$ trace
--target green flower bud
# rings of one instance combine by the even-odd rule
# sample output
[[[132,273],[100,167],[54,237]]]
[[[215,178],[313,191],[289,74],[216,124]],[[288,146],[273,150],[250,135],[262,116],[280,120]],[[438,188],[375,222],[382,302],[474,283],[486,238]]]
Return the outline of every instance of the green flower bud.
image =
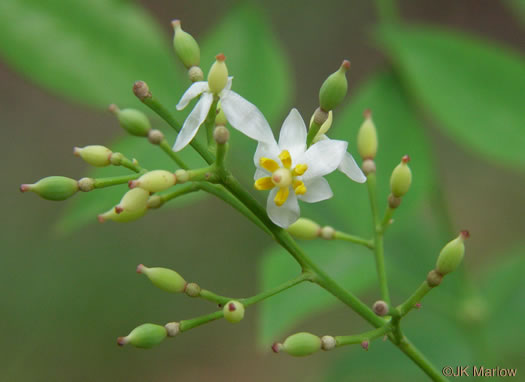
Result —
[[[125,109],[121,110],[115,105],[110,105],[109,110],[114,113],[117,117],[122,128],[123,128],[130,134],[136,136],[147,137],[149,132],[151,128],[150,122],[146,115],[140,111],[135,109]]]
[[[208,76],[208,85],[211,92],[215,94],[219,94],[223,90],[227,83],[228,79],[228,70],[225,61],[226,57],[221,53],[216,56],[216,60],[211,67]]]
[[[99,222],[102,223],[107,220],[111,220],[117,222],[124,223],[133,221],[138,219],[146,213],[147,209],[131,211],[127,210],[124,210],[118,213],[115,210],[115,208],[112,208],[106,212],[101,214],[97,217]]]
[[[131,189],[140,188],[146,190],[150,192],[159,192],[167,189],[171,187],[176,184],[176,178],[175,174],[165,170],[155,170],[146,173],[136,180],[132,180],[127,183]]]
[[[243,319],[245,311],[244,305],[237,301],[232,300],[225,304],[223,308],[224,318],[228,321],[232,323],[237,323]]]
[[[461,231],[460,235],[455,239],[446,244],[440,253],[436,265],[436,271],[442,275],[445,275],[454,271],[458,267],[462,260],[465,252],[464,241],[466,239],[470,236],[469,232],[465,230],[466,231]]]
[[[117,342],[118,346],[123,346],[127,344],[130,344],[138,348],[150,348],[161,343],[167,336],[167,332],[165,327],[155,324],[147,323],[139,326],[132,330],[127,336],[123,337],[118,337]]]
[[[375,125],[372,119],[371,110],[365,110],[364,115],[365,119],[360,128],[358,132],[357,141],[357,145],[358,151],[362,159],[374,159],[377,153],[378,143],[377,133]]]
[[[36,193],[41,197],[48,200],[59,201],[64,200],[75,194],[78,190],[78,184],[76,180],[61,176],[52,176],[41,179],[36,184],[22,184],[19,191],[24,192],[31,191]]]
[[[90,145],[82,148],[74,147],[74,155],[79,156],[87,163],[93,166],[99,167],[103,167],[107,166],[111,164],[110,159],[112,152],[111,150],[103,146],[99,145]]]
[[[142,211],[147,209],[147,204],[149,197],[149,192],[141,188],[134,188],[126,193],[122,198],[119,204],[115,208],[115,213],[119,214],[124,211]]]
[[[317,223],[309,219],[303,218],[299,218],[296,222],[291,225],[286,229],[293,237],[306,240],[316,239],[320,234],[321,228]]]
[[[305,332],[301,332],[292,335],[287,338],[282,345],[282,349],[292,356],[306,356],[312,354],[317,351],[321,349],[321,339],[317,336],[310,333]]]
[[[396,197],[401,197],[405,195],[408,191],[410,187],[412,179],[412,174],[410,168],[408,167],[408,163],[410,159],[409,155],[405,155],[402,159],[400,164],[393,170],[390,181],[390,185],[392,194]]]
[[[176,272],[170,269],[158,267],[149,268],[141,264],[137,268],[137,273],[141,273],[146,275],[153,284],[157,287],[165,291],[173,293],[179,293],[183,291],[186,285],[186,281]]]
[[[173,20],[172,25],[174,29],[174,34],[173,43],[175,51],[177,55],[186,68],[188,69],[194,66],[199,66],[200,62],[200,49],[198,44],[194,38],[188,33],[182,30],[180,20]]]
[[[321,87],[319,95],[320,108],[327,112],[338,106],[344,98],[347,92],[348,82],[347,84],[346,73],[350,66],[350,61],[344,60],[338,71],[330,75],[324,82]]]

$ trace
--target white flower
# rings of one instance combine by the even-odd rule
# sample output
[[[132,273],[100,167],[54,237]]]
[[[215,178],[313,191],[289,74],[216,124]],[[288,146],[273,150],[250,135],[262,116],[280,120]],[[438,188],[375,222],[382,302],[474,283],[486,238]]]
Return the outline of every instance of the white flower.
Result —
[[[271,190],[267,203],[267,211],[270,218],[276,225],[285,228],[292,224],[299,218],[300,214],[298,199],[309,203],[313,203],[331,198],[333,194],[329,184],[323,177],[337,169],[343,160],[348,144],[344,141],[324,139],[314,144],[307,149],[306,141],[307,135],[306,127],[302,118],[296,109],[292,109],[282,126],[278,144],[273,138],[270,143],[260,142],[256,151],[254,159],[257,169],[254,177],[255,181],[255,188],[259,190]]]
[[[232,82],[233,77],[228,77],[227,83],[223,90],[218,94],[222,109],[229,123],[235,128],[254,140],[262,142],[271,142],[274,138],[268,123],[262,113],[258,110],[256,106],[246,100],[238,94],[231,90]],[[201,96],[194,108],[185,121],[182,128],[179,133],[173,148],[176,152],[182,150],[185,146],[189,144],[206,118],[213,102],[214,94],[211,92],[207,81],[199,81],[192,84],[185,92],[176,106],[177,110],[182,110],[189,104],[191,100],[199,96]]]
[[[338,170],[345,174],[349,178],[354,181],[360,183],[364,183],[367,179],[363,172],[357,164],[352,155],[347,151],[338,167]],[[333,114],[330,110],[328,118],[323,124],[320,129],[313,141],[315,143],[320,141],[330,139],[325,135],[331,126],[333,118]]]

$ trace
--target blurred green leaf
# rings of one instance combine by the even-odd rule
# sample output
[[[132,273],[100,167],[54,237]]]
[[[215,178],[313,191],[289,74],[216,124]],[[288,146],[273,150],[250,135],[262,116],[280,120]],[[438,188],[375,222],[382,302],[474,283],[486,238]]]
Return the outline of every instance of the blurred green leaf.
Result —
[[[522,24],[525,24],[525,1],[523,0],[506,0],[505,2],[509,8],[513,11],[514,15],[519,19]]]
[[[524,103],[523,92],[525,88],[525,61],[521,55],[498,45],[449,30],[429,27],[386,27],[379,30],[380,39],[393,59],[413,97],[424,106],[437,121],[440,128],[460,144],[492,160],[516,167],[525,167],[525,159],[523,127],[525,123]]]
[[[265,346],[271,343],[291,329],[299,322],[308,318],[322,310],[337,305],[337,299],[313,283],[303,283],[262,302],[260,308],[259,345]],[[376,279],[373,255],[369,250],[359,247],[350,247],[345,243],[320,241],[306,242],[302,247],[313,260],[317,264],[352,292],[359,295],[374,283]],[[300,269],[288,253],[280,247],[272,247],[265,253],[260,268],[261,290],[266,290],[299,275]]]
[[[92,191],[87,193],[79,193],[69,204],[62,219],[57,224],[58,232],[68,233],[88,223],[95,222],[98,214],[106,211],[117,204],[127,190],[127,185],[121,185]],[[127,136],[108,146],[115,152],[121,152],[130,158],[136,158],[142,167],[152,170],[161,168],[174,170],[177,168],[169,157],[155,146],[148,143],[146,139]],[[131,172],[127,168],[110,166],[105,168],[99,168],[90,172],[89,176],[94,178],[121,175]],[[196,168],[201,167],[205,164],[198,154],[192,150],[187,150],[183,153],[179,153],[181,157],[188,165]],[[171,201],[165,206],[183,206],[201,198],[206,194],[200,192],[186,195]],[[174,139],[174,133],[166,136],[170,140]],[[153,213],[158,212],[154,209]]]
[[[174,104],[185,83],[185,79],[175,66],[173,50],[168,40],[149,14],[133,2],[117,0],[72,0],[65,2],[61,0],[40,1],[36,0],[5,0],[0,3],[0,54],[13,67],[41,86],[62,96],[90,106],[105,108],[111,103],[125,104],[138,103],[130,89],[136,80],[145,80],[165,104]]]

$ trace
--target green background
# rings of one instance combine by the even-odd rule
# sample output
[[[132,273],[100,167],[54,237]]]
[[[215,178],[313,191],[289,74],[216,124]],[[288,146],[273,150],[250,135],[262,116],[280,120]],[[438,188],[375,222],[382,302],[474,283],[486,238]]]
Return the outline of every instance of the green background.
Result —
[[[4,296],[0,309],[0,381],[173,381],[303,381],[392,380],[423,380],[423,375],[389,343],[373,342],[369,352],[350,347],[301,359],[270,353],[268,343],[300,330],[323,334],[352,334],[369,328],[357,315],[335,303],[323,290],[303,285],[249,311],[238,326],[219,321],[188,332],[149,351],[117,347],[114,340],[144,321],[162,323],[207,313],[216,308],[212,304],[161,292],[135,273],[136,264],[174,268],[187,279],[223,295],[249,296],[286,278],[295,268],[264,234],[219,200],[208,198],[176,209],[162,208],[131,224],[96,224],[95,215],[118,201],[123,190],[77,195],[70,201],[59,204],[16,192],[18,186],[48,175],[84,176],[90,169],[71,153],[74,146],[111,143],[124,135],[105,106],[110,103],[141,108],[130,92],[133,80],[144,79],[170,107],[188,84],[170,46],[172,17],[182,19],[184,28],[201,42],[205,72],[215,53],[225,50],[236,90],[259,106],[277,130],[291,106],[297,107],[306,121],[317,106],[317,92],[324,78],[346,58],[352,61],[346,105],[337,109],[331,137],[349,139],[351,152],[356,155],[355,140],[363,109],[372,107],[380,138],[379,169],[381,197],[385,198],[389,173],[403,154],[411,154],[415,181],[387,236],[387,267],[395,302],[402,302],[432,267],[440,247],[464,227],[471,231],[463,270],[449,276],[404,322],[405,331],[436,366],[477,365],[518,368],[518,380],[525,380],[523,316],[525,312],[524,272],[525,96],[521,1],[400,1],[400,9],[406,26],[379,24],[376,8],[368,1],[337,1],[318,3],[272,1],[244,3],[230,1],[138,2],[140,7],[128,7],[126,1],[7,1],[0,5],[0,139],[3,170],[0,288]],[[338,243],[318,242],[303,245],[313,258],[370,305],[378,298],[373,262],[368,251]],[[303,208],[304,214],[354,233],[370,235],[366,190],[335,173],[330,180],[337,196],[329,202]],[[249,187],[252,144],[234,133],[231,165],[240,171]],[[120,150],[144,163],[166,164],[145,142],[129,139],[119,144]],[[154,127],[165,128],[161,120],[153,119]]]

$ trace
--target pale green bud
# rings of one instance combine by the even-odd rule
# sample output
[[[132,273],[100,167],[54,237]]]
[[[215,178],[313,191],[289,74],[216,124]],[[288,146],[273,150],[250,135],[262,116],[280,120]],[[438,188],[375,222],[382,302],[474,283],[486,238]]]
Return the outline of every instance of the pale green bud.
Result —
[[[23,184],[19,187],[21,192],[25,192],[30,191],[34,192],[41,197],[48,200],[59,201],[64,200],[75,194],[78,190],[78,184],[76,180],[61,176],[51,176],[42,179],[34,184]]]
[[[378,145],[378,141],[376,128],[372,118],[370,110],[365,110],[364,115],[365,119],[360,128],[358,132],[357,141],[357,145],[358,151],[362,159],[374,159],[377,153]]]
[[[211,92],[215,94],[219,94],[223,90],[227,83],[228,79],[228,70],[225,61],[226,57],[221,53],[216,56],[216,60],[211,67],[208,76],[208,85]]]
[[[466,231],[461,231],[460,235],[455,239],[446,244],[440,253],[436,265],[436,271],[442,275],[445,275],[454,271],[458,267],[462,260],[464,256],[465,251],[464,240],[470,236],[469,232],[465,230]]]
[[[141,273],[146,275],[153,284],[157,287],[165,291],[173,293],[179,293],[183,291],[187,282],[176,272],[170,269],[158,267],[149,268],[141,264],[137,268],[137,273]]]
[[[159,192],[168,189],[176,184],[176,177],[174,173],[164,170],[155,170],[146,173],[140,177],[136,180],[132,180],[127,183],[131,189],[140,188],[146,190],[150,192]]]
[[[182,30],[180,20],[173,20],[172,25],[174,29],[174,34],[173,43],[175,51],[177,55],[186,68],[189,69],[194,66],[199,66],[200,62],[200,49],[198,44],[194,38],[188,33]]]
[[[314,239],[318,237],[321,231],[321,227],[315,222],[309,219],[304,218],[300,218],[286,229],[293,237],[301,239],[308,240]]]
[[[237,323],[243,319],[245,311],[244,305],[237,301],[232,300],[225,304],[223,308],[224,318],[228,321],[232,323]]]
[[[90,145],[82,148],[74,147],[74,155],[79,156],[86,162],[92,166],[101,167],[107,166],[111,164],[110,158],[112,154],[111,150],[104,146],[98,145]]]
[[[393,171],[391,176],[390,183],[391,191],[394,196],[398,198],[404,196],[408,191],[410,187],[412,179],[412,174],[410,169],[408,165],[410,158],[408,155],[404,155],[400,163]]]
[[[346,73],[350,66],[350,61],[344,60],[338,71],[330,75],[324,82],[321,87],[319,95],[320,108],[327,112],[338,106],[344,98],[347,92],[348,82],[347,84]]]
[[[122,198],[119,204],[115,207],[115,211],[118,213],[125,211],[142,211],[147,209],[147,204],[149,197],[149,192],[141,188],[133,188],[127,192]]]
[[[138,219],[142,217],[146,212],[147,208],[140,210],[128,211],[130,210],[124,210],[118,213],[115,210],[115,208],[112,208],[106,212],[101,214],[97,217],[99,222],[102,223],[107,220],[111,220],[117,222],[124,223],[133,221]]]
[[[132,330],[127,336],[118,338],[116,343],[120,346],[123,346],[127,344],[130,344],[138,348],[150,348],[161,343],[167,336],[167,332],[165,327],[155,324],[147,323],[139,326]]]
[[[109,110],[114,113],[117,117],[122,128],[123,128],[130,134],[136,136],[147,137],[149,132],[151,129],[151,125],[149,120],[145,114],[138,110],[134,109],[125,109],[121,110],[115,105],[110,105]]]
[[[306,356],[312,354],[317,351],[321,349],[321,339],[317,336],[310,333],[305,332],[301,332],[292,335],[287,338],[282,345],[282,349],[292,356]]]

